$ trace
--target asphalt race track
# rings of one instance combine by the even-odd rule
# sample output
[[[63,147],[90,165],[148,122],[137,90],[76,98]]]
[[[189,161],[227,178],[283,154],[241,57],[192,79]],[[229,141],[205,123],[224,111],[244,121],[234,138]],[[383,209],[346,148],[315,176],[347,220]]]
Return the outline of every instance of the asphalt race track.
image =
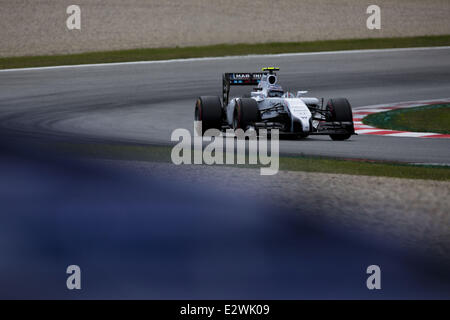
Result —
[[[334,53],[239,57],[164,62],[123,64],[6,71],[0,72],[0,127],[18,132],[25,132],[37,135],[61,136],[72,139],[96,139],[109,141],[145,144],[170,144],[170,133],[177,128],[189,128],[192,132],[194,103],[198,95],[221,95],[221,76],[223,72],[258,71],[263,66],[280,66],[279,81],[286,90],[310,90],[311,96],[324,97],[347,97],[354,107],[413,100],[438,99],[450,96],[450,47],[441,48],[362,51]],[[280,147],[281,154],[298,154],[428,163],[450,163],[450,141],[446,139],[424,139],[397,137],[383,137],[359,135],[348,141],[335,142],[326,137],[315,136],[302,140],[282,140]],[[240,94],[239,88],[231,93]]]

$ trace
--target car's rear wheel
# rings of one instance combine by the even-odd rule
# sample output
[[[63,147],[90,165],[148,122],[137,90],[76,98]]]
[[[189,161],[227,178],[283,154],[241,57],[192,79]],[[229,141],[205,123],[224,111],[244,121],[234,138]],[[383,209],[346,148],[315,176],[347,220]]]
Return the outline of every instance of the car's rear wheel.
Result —
[[[241,98],[236,100],[236,105],[233,117],[233,127],[236,131],[236,129],[241,129],[246,130],[250,126],[254,126],[255,122],[258,122],[260,117],[259,111],[257,103],[254,99],[248,98]]]
[[[347,122],[351,124],[346,126],[347,133],[337,134],[330,134],[330,139],[339,141],[346,140],[350,138],[354,131],[352,111],[350,104],[346,98],[333,98],[328,101],[327,106],[330,115],[330,119],[327,121],[343,122]]]
[[[222,105],[219,96],[202,96],[197,99],[195,107],[195,121],[201,121],[202,124],[201,129],[198,126],[196,127],[197,133],[203,135],[207,130],[212,128],[221,130],[222,126]]]

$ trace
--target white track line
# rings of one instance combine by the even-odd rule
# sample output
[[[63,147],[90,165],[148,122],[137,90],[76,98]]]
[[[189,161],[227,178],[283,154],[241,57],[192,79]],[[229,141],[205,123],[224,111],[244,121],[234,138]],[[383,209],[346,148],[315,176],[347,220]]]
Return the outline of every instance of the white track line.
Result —
[[[439,135],[441,134],[422,132],[400,132],[402,133],[397,133],[385,134],[385,136],[400,137],[431,137],[435,135]]]
[[[15,72],[22,71],[45,70],[72,68],[103,67],[128,65],[151,64],[159,64],[172,63],[185,62],[206,61],[225,60],[257,58],[284,57],[306,56],[323,55],[349,54],[368,53],[379,53],[413,51],[436,50],[446,50],[450,49],[450,46],[442,46],[438,47],[426,47],[404,48],[382,49],[353,50],[331,51],[313,52],[295,53],[273,54],[263,54],[259,55],[255,54],[251,55],[237,56],[211,57],[198,58],[176,59],[165,60],[143,61],[122,62],[116,63],[87,64],[41,67],[6,69],[2,69],[0,72]]]

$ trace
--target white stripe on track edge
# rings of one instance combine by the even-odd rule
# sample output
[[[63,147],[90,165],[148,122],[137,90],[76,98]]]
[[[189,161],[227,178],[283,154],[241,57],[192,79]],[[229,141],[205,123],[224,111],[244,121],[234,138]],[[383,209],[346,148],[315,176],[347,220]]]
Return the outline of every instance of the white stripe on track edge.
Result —
[[[309,52],[274,54],[265,54],[257,55],[259,54],[234,56],[214,57],[191,58],[181,59],[160,60],[146,61],[138,61],[122,62],[110,63],[88,64],[68,65],[41,67],[20,68],[8,69],[0,69],[0,72],[13,72],[24,71],[45,70],[62,69],[77,68],[102,67],[147,64],[163,64],[168,63],[189,62],[204,61],[227,60],[250,58],[292,57],[299,56],[327,55],[344,54],[369,53],[399,52],[408,51],[440,50],[445,50],[450,49],[450,46],[438,46],[436,47],[424,47],[402,48],[378,49],[351,50],[331,51]]]
[[[430,137],[438,135],[442,135],[438,133],[420,132],[401,132],[399,133],[394,133],[386,134],[383,136],[400,137]]]

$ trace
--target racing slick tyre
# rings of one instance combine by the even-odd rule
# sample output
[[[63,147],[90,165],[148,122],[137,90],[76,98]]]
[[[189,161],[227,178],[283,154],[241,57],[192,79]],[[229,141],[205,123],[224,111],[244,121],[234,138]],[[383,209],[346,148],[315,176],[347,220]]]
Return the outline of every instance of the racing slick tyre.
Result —
[[[330,134],[330,138],[333,140],[340,141],[349,139],[354,132],[353,123],[352,110],[350,104],[346,98],[333,98],[328,101],[327,106],[328,110],[330,111],[331,117],[328,121],[350,122],[351,124],[348,129],[348,133],[342,134]]]
[[[258,107],[257,103],[254,99],[248,98],[241,98],[237,100],[237,101],[233,117],[233,129],[241,129],[246,130],[248,126],[254,125],[254,123],[259,121],[260,116]]]
[[[202,96],[197,99],[195,107],[195,121],[202,121],[201,131],[197,125],[196,129],[197,133],[202,135],[209,129],[214,128],[220,130],[222,126],[222,105],[219,96]]]
[[[341,141],[349,139],[351,136],[350,132],[349,134],[330,134],[330,138],[335,141]]]

